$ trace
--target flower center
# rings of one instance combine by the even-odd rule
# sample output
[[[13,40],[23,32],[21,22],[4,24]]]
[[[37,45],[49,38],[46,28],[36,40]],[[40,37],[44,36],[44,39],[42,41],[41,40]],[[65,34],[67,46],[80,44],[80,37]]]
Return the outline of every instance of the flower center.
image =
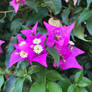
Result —
[[[43,47],[41,45],[38,45],[34,46],[34,52],[38,54],[39,54],[43,51]]]
[[[20,0],[16,0],[17,4]]]
[[[23,51],[22,52],[21,50],[20,55],[22,58],[27,58],[28,57],[28,53],[27,53]]]
[[[33,41],[34,44],[40,44],[41,43],[41,39],[39,39],[35,38]]]
[[[21,46],[22,46],[26,44],[26,43],[27,42],[23,41],[18,45]]]
[[[55,33],[55,40],[59,40],[63,37],[62,36],[59,30],[56,30]]]

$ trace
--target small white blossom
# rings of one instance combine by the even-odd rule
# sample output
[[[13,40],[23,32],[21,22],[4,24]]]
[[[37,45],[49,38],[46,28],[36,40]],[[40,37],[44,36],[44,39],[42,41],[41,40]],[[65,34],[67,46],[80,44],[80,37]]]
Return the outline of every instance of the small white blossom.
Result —
[[[43,51],[43,47],[41,45],[38,45],[34,46],[34,52],[38,54],[39,54]]]
[[[26,43],[27,42],[23,41],[18,45],[21,46],[22,46],[26,44]]]
[[[22,58],[27,58],[28,57],[28,53],[27,53],[23,51],[22,52],[21,50],[20,55]]]
[[[34,44],[40,44],[41,43],[41,39],[35,38],[33,41]]]

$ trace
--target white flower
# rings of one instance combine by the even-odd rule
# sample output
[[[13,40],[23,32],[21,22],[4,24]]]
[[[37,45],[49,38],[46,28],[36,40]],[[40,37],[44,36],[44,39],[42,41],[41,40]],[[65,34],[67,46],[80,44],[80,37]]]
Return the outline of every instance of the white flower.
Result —
[[[28,57],[28,53],[27,53],[23,51],[22,52],[21,50],[20,55],[22,58],[27,58]]]
[[[38,54],[39,54],[43,51],[43,47],[41,45],[38,45],[34,46],[34,52]]]
[[[21,46],[22,46],[26,44],[26,43],[27,42],[23,41],[18,45]]]
[[[35,38],[33,41],[34,44],[38,44],[41,43],[41,39]]]
[[[73,41],[69,41],[70,46],[71,45],[75,45]]]

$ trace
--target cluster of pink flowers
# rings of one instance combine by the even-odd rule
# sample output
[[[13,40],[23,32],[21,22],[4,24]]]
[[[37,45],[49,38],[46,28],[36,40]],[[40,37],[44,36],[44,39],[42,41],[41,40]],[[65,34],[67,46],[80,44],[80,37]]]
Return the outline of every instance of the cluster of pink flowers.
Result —
[[[70,42],[70,34],[72,30],[74,27],[74,23],[68,26],[60,27],[56,27],[49,24],[45,22],[44,23],[44,24],[48,31],[48,36],[47,41],[46,39],[47,35],[45,34],[36,34],[36,33],[38,22],[37,22],[32,29],[23,30],[20,32],[26,36],[26,39],[24,39],[19,35],[17,35],[18,40],[18,44],[14,44],[15,48],[16,48],[12,54],[11,55],[10,59],[9,68],[14,64],[17,62],[24,60],[28,60],[31,65],[32,65],[33,62],[37,62],[46,67],[48,67],[46,61],[46,60],[48,53],[46,50],[45,44],[45,40],[46,40],[46,45],[49,47],[56,48],[60,55],[60,58],[59,65],[62,70],[65,70],[71,68],[75,68],[82,69],[82,66],[79,65],[76,59],[76,55],[77,56],[85,52],[81,50],[74,46],[74,44],[71,40]],[[55,60],[53,66],[55,67],[57,66],[56,62]]]

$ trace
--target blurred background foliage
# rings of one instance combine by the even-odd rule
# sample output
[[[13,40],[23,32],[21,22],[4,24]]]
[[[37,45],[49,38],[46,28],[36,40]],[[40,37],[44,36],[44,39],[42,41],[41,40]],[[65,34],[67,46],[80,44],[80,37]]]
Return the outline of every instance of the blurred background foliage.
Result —
[[[78,0],[76,5],[75,7],[72,0],[71,0],[67,3],[63,0],[26,0],[26,5],[22,6],[21,4],[18,13],[14,13],[14,10],[10,4],[9,5],[10,0],[0,0],[0,39],[5,41],[6,43],[2,45],[4,52],[4,53],[0,55],[0,92],[92,92],[92,42],[92,0]],[[70,69],[65,71],[61,71],[61,69],[57,68],[56,69],[52,67],[53,57],[52,59],[48,58],[52,56],[48,56],[47,61],[49,65],[47,69],[37,64],[30,67],[28,61],[22,61],[18,63],[10,69],[7,68],[9,63],[9,59],[11,54],[14,49],[13,44],[17,42],[16,36],[19,32],[20,35],[20,30],[25,29],[32,28],[32,27],[36,22],[37,21],[39,22],[38,29],[38,33],[47,33],[47,32],[43,24],[43,20],[48,22],[49,18],[53,18],[54,20],[58,20],[60,21],[62,25],[69,25],[73,22],[75,22],[76,23],[72,33],[71,34],[71,40],[73,40],[76,46],[81,49],[85,51],[85,54],[78,56],[77,59],[82,66],[83,66],[83,70],[74,69]],[[56,57],[56,55],[53,56]]]

